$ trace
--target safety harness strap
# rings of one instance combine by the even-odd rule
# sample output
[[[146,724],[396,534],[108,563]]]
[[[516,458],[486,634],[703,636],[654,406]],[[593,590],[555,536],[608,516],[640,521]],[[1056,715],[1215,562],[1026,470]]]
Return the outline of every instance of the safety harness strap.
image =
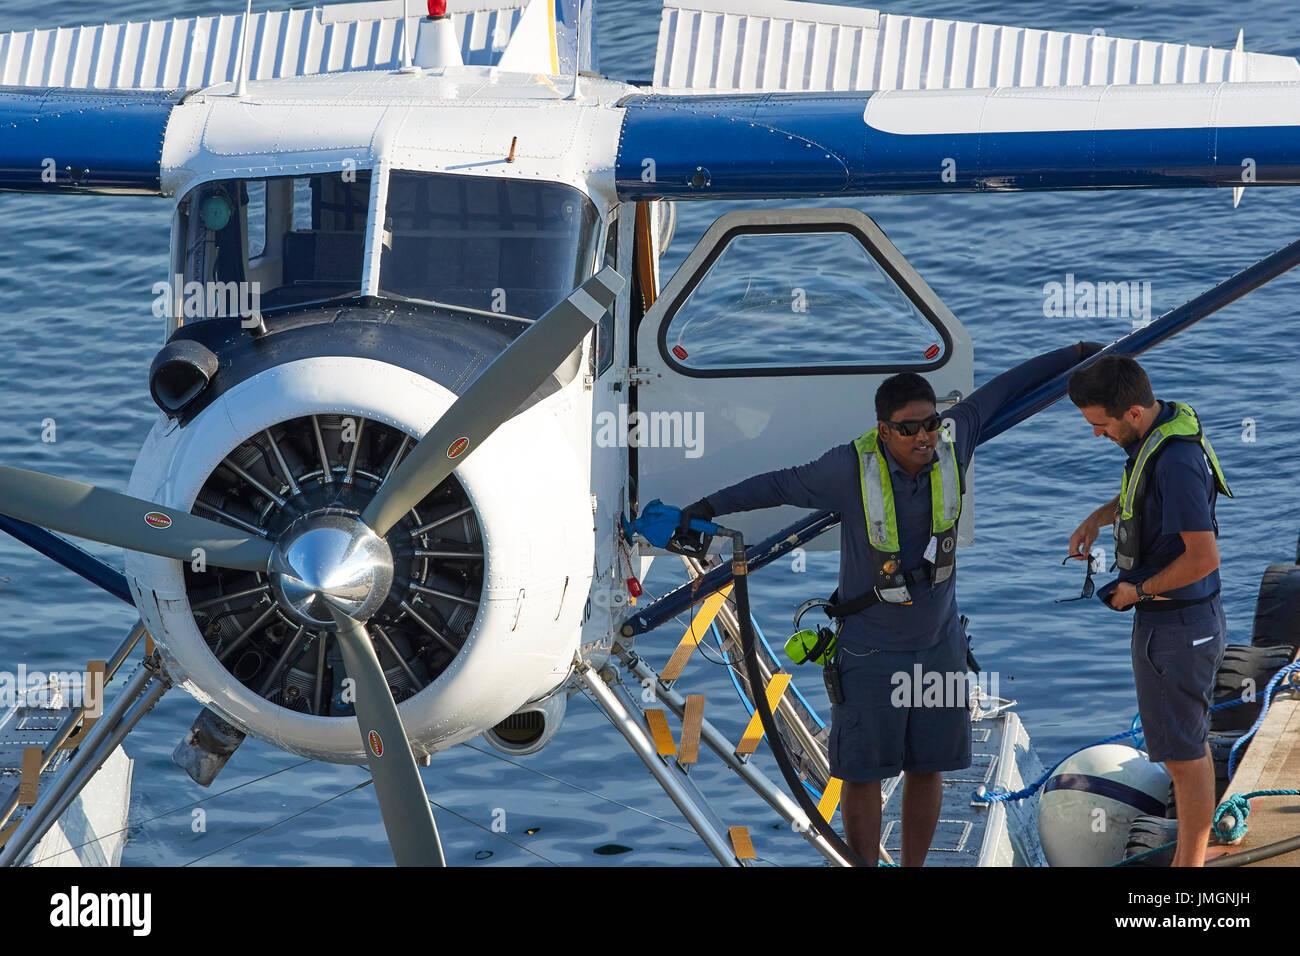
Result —
[[[875,590],[866,593],[842,603],[837,603],[839,596],[838,587],[829,598],[830,606],[823,607],[824,612],[832,619],[842,619],[881,602],[881,598]],[[914,586],[929,582],[929,572],[924,568],[917,568],[902,574],[908,587]]]

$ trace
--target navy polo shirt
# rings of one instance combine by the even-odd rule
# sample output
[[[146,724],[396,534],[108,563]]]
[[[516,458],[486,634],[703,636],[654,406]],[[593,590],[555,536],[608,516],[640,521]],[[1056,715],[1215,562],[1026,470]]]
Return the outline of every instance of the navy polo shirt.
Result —
[[[1141,564],[1120,573],[1120,580],[1136,583],[1149,579],[1186,550],[1179,532],[1216,531],[1214,512],[1217,493],[1212,472],[1199,443],[1182,440],[1168,440],[1151,468],[1142,505],[1140,532]],[[1208,597],[1221,587],[1218,569],[1203,578],[1183,587],[1161,592],[1162,597],[1184,600]],[[1177,411],[1173,402],[1161,402],[1162,410],[1153,422],[1152,427],[1171,420]],[[1133,465],[1145,435],[1134,444],[1126,447],[1128,458],[1127,469]],[[1159,557],[1159,562],[1147,563],[1151,557]]]
[[[857,597],[875,586],[862,498],[859,459],[852,442],[834,446],[814,462],[758,475],[706,496],[717,515],[784,505],[839,512],[841,519],[839,590],[841,601]],[[839,642],[848,649],[914,650],[930,647],[942,640],[956,623],[956,568],[946,581],[932,588],[923,583],[911,587],[912,605],[880,603],[845,619]],[[1075,365],[1079,353],[1074,345],[1039,356],[1003,373],[942,414],[955,423],[955,454],[960,468],[964,470],[972,458],[982,426],[1011,400]],[[903,570],[930,567],[923,555],[932,536],[930,469],[924,469],[915,479],[885,451],[894,496]]]

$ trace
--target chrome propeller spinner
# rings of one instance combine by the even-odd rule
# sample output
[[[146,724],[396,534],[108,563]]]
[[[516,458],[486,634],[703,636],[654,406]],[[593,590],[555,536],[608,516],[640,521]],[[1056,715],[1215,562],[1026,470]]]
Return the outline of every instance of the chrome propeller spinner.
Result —
[[[393,580],[393,558],[389,545],[353,513],[328,510],[304,516],[289,526],[274,545],[267,568],[273,591],[282,608],[298,622],[314,629],[335,632],[339,629],[332,608],[359,622],[367,621],[387,599]]]

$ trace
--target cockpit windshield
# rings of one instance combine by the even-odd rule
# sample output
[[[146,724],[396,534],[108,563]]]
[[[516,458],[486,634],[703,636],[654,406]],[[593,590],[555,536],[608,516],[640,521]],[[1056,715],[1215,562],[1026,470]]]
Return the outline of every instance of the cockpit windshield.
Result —
[[[597,213],[592,203],[577,189],[557,183],[393,170],[389,179],[379,279],[380,293],[526,318],[537,319],[592,273],[599,235]]]
[[[188,319],[247,313],[247,309],[230,309],[232,297],[238,295],[238,302],[260,310],[300,304],[360,293],[363,286],[364,241],[370,195],[370,170],[347,170],[309,176],[208,182],[195,188],[180,203],[180,245],[176,270],[184,279],[184,288],[172,290],[177,299],[175,314]]]

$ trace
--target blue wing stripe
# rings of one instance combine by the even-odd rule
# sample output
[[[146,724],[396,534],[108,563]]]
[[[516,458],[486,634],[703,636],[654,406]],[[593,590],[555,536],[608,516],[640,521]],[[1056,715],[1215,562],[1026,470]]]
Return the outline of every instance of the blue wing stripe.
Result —
[[[896,133],[874,128],[863,120],[870,93],[709,96],[632,96],[622,103],[626,110],[616,165],[617,188],[620,200],[660,198],[796,198],[885,194],[1142,187],[1243,186],[1244,162],[1251,161],[1249,181],[1259,185],[1300,185],[1300,125],[939,133]]]
[[[164,135],[172,109],[187,91],[91,90],[56,88],[0,87],[0,189],[38,192],[59,191],[157,194],[160,190],[160,168]]]

